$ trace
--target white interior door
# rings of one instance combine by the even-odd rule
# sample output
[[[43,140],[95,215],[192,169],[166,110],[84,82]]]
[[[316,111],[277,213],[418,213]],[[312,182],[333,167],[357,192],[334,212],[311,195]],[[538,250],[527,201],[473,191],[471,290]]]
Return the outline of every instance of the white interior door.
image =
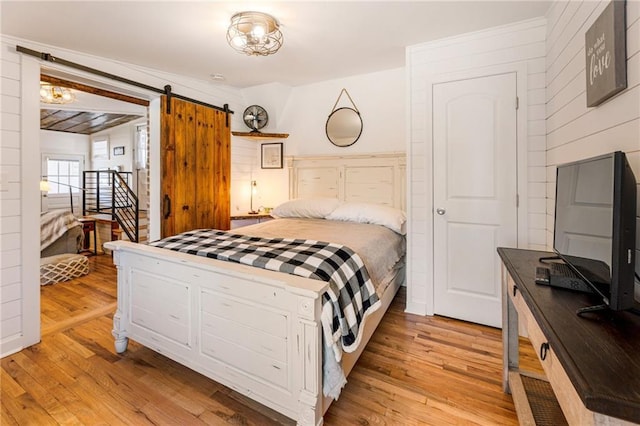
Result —
[[[500,262],[496,250],[497,246],[517,246],[516,87],[516,73],[509,73],[437,84],[433,86],[434,264],[434,310],[437,314],[497,327],[501,326]]]

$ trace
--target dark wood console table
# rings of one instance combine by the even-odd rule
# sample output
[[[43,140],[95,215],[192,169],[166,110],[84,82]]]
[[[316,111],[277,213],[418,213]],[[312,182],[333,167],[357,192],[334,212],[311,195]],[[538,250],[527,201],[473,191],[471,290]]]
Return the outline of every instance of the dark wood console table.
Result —
[[[627,312],[593,312],[580,317],[575,313],[578,308],[601,303],[596,296],[535,284],[535,266],[545,266],[538,262],[540,257],[553,255],[548,252],[502,248],[497,250],[502,260],[503,340],[504,348],[503,381],[505,392],[512,392],[521,425],[541,423],[537,418],[535,404],[542,399],[537,395],[522,395],[528,392],[521,379],[529,380],[525,372],[519,371],[518,350],[518,338],[519,322],[525,328],[542,364],[550,388],[567,422],[572,425],[619,424],[640,423],[640,316]]]

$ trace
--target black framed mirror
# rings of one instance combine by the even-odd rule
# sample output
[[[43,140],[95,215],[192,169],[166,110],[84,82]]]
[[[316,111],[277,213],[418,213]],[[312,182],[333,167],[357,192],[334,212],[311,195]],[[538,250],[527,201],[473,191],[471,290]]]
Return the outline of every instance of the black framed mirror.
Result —
[[[363,126],[362,118],[357,110],[349,107],[342,107],[332,111],[327,120],[326,125],[326,134],[329,140],[335,145],[341,147],[346,147],[354,144],[359,138],[362,132]]]

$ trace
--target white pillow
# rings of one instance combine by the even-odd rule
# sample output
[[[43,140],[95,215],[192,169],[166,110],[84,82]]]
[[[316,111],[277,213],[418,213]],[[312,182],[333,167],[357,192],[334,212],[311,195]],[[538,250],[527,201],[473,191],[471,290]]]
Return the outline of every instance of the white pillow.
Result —
[[[406,217],[405,213],[398,209],[383,205],[369,203],[347,202],[340,205],[325,218],[331,220],[347,221],[380,225],[384,226],[401,235],[405,235],[406,231],[405,227]]]
[[[324,218],[332,212],[340,203],[339,199],[331,198],[312,198],[308,199],[294,199],[283,203],[274,208],[271,214],[273,217],[280,218],[292,217],[307,218]]]

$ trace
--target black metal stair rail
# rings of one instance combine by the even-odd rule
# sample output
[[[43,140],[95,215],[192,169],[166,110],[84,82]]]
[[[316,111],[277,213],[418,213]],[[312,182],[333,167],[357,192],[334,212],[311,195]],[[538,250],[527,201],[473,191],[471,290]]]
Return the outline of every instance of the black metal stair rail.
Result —
[[[138,197],[131,189],[119,172],[114,172],[112,182],[112,197],[113,203],[112,218],[116,220],[131,242],[139,242],[139,208]]]
[[[111,215],[111,220],[116,221],[127,236],[129,240],[135,242],[139,242],[139,203],[138,198],[129,185],[129,178],[132,172],[118,172],[114,170],[107,170],[103,171],[83,171],[83,215],[94,213]]]

